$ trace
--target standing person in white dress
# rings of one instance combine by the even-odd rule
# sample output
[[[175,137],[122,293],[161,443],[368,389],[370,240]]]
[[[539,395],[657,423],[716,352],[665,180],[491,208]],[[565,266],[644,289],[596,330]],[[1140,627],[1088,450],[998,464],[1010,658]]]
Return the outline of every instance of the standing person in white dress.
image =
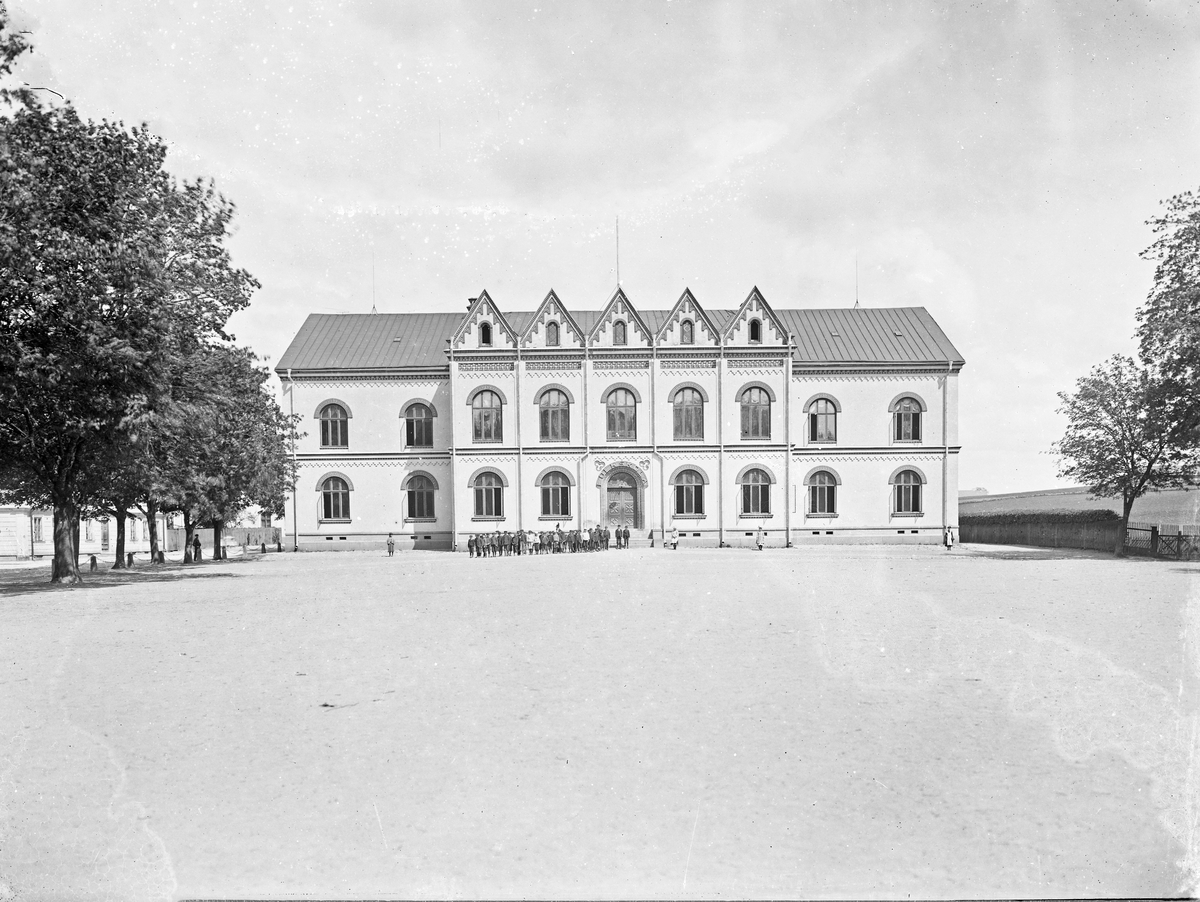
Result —
[[[672,550],[677,550],[679,536],[679,532],[677,527],[673,525],[669,537]]]
[[[765,532],[760,524],[756,531],[755,540],[757,547],[759,551],[763,550],[765,538]]]

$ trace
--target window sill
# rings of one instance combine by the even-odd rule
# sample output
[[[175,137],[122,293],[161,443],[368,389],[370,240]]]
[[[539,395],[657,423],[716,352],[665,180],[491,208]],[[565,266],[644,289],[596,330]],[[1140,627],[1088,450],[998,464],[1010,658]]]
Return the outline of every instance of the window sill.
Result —
[[[344,524],[349,524],[353,522],[350,518],[346,518],[344,519],[320,519],[318,524],[333,524],[337,525]]]
[[[839,516],[837,513],[805,513],[805,519],[833,519]]]
[[[809,446],[835,446],[838,440],[834,439],[832,440],[811,440],[806,444]]]
[[[437,517],[419,518],[411,518],[405,517],[403,520],[404,523],[437,523]]]
[[[606,440],[609,442],[618,443],[636,443],[636,436],[628,437],[624,437],[608,436]]]
[[[500,516],[476,516],[472,517],[472,522],[502,522],[507,518],[502,515]]]
[[[905,440],[902,439],[898,440],[893,440],[893,444],[900,445],[920,445],[924,443],[923,440],[918,439],[916,440]]]
[[[562,438],[544,438],[544,437],[539,440],[541,443],[564,444],[570,444],[570,437]]]
[[[750,442],[771,442],[771,435],[757,436],[741,435],[741,441]]]
[[[897,518],[919,518],[924,516],[924,512],[892,512],[890,517]]]
[[[348,450],[348,445],[342,445],[338,446],[330,445],[321,445],[320,447],[322,451],[339,450]]]
[[[560,523],[566,521],[570,521],[573,519],[571,514],[566,514],[562,515],[540,515],[537,520],[542,521],[555,522]]]
[[[426,451],[433,450],[434,445],[409,445],[405,446],[404,450],[409,451]]]
[[[740,519],[754,519],[761,520],[772,519],[774,515],[770,513],[741,513],[739,515]]]
[[[472,444],[503,444],[503,438],[497,438],[495,439],[473,439]]]
[[[681,514],[677,513],[673,515],[673,519],[678,520],[699,520],[706,519],[706,514]]]
[[[703,436],[692,436],[688,437],[674,437],[672,440],[676,442],[689,442],[702,444],[706,441]]]

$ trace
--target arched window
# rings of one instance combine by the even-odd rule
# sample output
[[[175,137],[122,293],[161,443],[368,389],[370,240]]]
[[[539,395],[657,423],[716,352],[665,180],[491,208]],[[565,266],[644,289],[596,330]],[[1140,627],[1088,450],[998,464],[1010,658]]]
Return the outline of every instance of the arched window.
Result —
[[[413,519],[435,519],[434,504],[434,486],[432,481],[426,476],[418,474],[411,477],[408,481],[407,495],[408,507],[408,518]]]
[[[743,394],[741,400],[741,438],[746,439],[769,439],[771,434],[771,404],[770,397],[764,388],[755,386],[747,389]]]
[[[636,398],[630,390],[623,388],[618,388],[609,393],[607,399],[607,438],[611,441],[636,441]]]
[[[614,346],[624,346],[627,342],[626,324],[622,321],[615,321],[613,328],[613,337],[612,342]]]
[[[749,324],[749,341],[752,343],[761,343],[762,339],[762,325],[760,320],[756,319],[752,319]]]
[[[496,473],[486,472],[476,477],[474,484],[474,516],[479,517],[503,517],[502,501],[503,481]]]
[[[809,441],[814,443],[821,442],[836,442],[836,422],[837,414],[835,404],[827,398],[814,400],[809,409]]]
[[[321,434],[321,447],[326,448],[343,448],[348,446],[348,415],[345,409],[339,404],[326,404],[320,412]]]
[[[560,472],[553,472],[546,474],[541,481],[541,516],[570,517],[570,486],[568,478]]]
[[[473,428],[473,441],[478,442],[502,442],[502,407],[501,400],[496,392],[489,390],[484,390],[477,393],[472,400]]]
[[[762,469],[753,469],[745,473],[742,480],[742,514],[747,515],[765,515],[770,513],[770,477]]]
[[[693,470],[685,470],[676,477],[675,486],[675,515],[680,516],[699,516],[704,514],[704,488],[703,477],[697,472]]]
[[[685,319],[682,323],[680,329],[680,343],[690,345],[694,343],[694,325],[692,321]]]
[[[674,399],[674,438],[678,440],[683,439],[703,439],[703,398],[696,388],[684,387],[677,392]]]
[[[921,407],[919,402],[912,398],[904,398],[895,405],[894,412],[894,440],[899,441],[921,441]]]
[[[836,514],[836,479],[832,474],[825,471],[820,471],[812,475],[809,484],[809,515],[815,515]]]
[[[912,470],[905,470],[896,475],[894,482],[894,512],[899,513],[922,513],[922,484],[920,476]]]
[[[486,323],[481,323],[479,330],[479,342],[480,346],[489,347],[492,345],[492,328],[490,324]]]
[[[406,429],[406,441],[408,447],[433,447],[433,417],[431,409],[425,404],[416,403],[409,406],[405,411]]]
[[[540,401],[540,437],[542,441],[569,441],[569,402],[565,393],[557,389],[551,389],[543,392]]]
[[[350,520],[350,490],[345,480],[339,477],[331,476],[326,479],[322,486],[323,520]]]
[[[560,342],[559,339],[559,325],[555,322],[549,322],[546,327],[546,346],[558,346]]]

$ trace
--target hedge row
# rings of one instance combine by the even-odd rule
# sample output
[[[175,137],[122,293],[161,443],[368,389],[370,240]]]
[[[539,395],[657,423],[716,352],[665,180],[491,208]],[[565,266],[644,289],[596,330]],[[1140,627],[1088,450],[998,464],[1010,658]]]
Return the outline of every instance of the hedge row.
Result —
[[[1108,508],[1070,510],[1012,511],[972,514],[960,514],[959,521],[960,525],[1047,525],[1073,523],[1110,522],[1120,519],[1120,514]]]

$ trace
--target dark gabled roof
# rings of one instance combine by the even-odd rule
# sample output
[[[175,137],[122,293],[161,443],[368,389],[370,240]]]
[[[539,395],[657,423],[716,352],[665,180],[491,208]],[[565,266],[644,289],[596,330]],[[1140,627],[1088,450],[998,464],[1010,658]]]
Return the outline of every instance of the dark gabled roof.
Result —
[[[456,332],[465,313],[423,313],[415,314],[310,314],[275,367],[280,374],[287,370],[380,369],[446,367],[446,340]],[[775,309],[776,316],[796,338],[796,363],[839,364],[941,364],[951,359],[956,367],[963,365],[964,359],[926,310],[920,307],[900,308]],[[638,310],[648,327],[657,335],[668,315],[669,310]],[[589,333],[602,311],[579,311],[572,314],[585,334]],[[722,330],[736,312],[732,310],[706,310],[712,322]],[[512,328],[522,330],[533,314],[522,311],[504,314]]]

